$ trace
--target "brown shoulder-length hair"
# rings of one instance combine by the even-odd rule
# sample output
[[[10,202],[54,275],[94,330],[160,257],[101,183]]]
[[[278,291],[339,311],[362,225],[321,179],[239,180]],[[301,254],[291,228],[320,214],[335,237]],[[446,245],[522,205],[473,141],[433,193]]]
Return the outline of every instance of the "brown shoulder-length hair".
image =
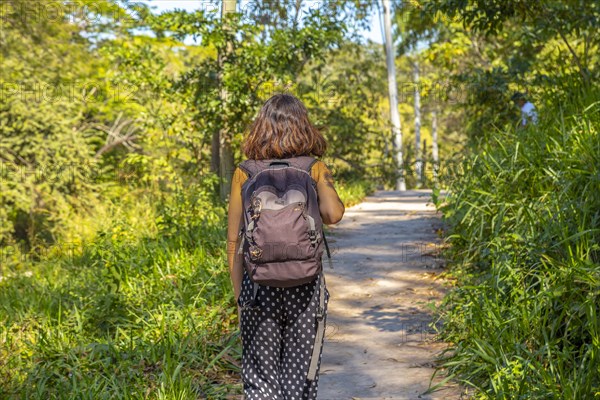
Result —
[[[327,146],[325,139],[318,129],[311,124],[308,117],[308,111],[301,101],[293,95],[287,94],[276,94],[266,101],[249,130],[243,142],[242,149],[247,158],[256,160],[267,159],[276,159],[307,155],[322,156],[326,150]]]

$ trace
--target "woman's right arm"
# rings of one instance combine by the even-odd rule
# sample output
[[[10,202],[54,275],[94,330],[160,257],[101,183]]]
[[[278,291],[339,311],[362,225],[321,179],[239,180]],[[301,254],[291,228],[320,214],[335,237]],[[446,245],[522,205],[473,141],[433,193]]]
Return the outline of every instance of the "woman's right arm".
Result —
[[[323,223],[328,224],[337,224],[342,218],[345,211],[345,207],[338,195],[334,186],[333,175],[324,163],[319,161],[320,165],[319,164],[320,169],[317,182],[317,191],[319,199],[319,207]]]
[[[245,177],[243,171],[237,167],[234,173],[232,181],[230,197],[229,198],[227,238],[228,236],[227,249],[227,255],[229,270],[233,286],[235,299],[237,300],[241,292],[241,288],[243,275],[243,262],[242,258],[237,252],[240,242],[240,237],[238,234],[243,223],[241,189],[241,183]]]

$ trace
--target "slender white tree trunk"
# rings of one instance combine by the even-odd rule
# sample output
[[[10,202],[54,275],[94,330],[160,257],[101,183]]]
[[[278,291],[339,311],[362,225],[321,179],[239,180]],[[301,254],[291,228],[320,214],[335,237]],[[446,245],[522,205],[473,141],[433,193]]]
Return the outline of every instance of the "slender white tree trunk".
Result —
[[[419,76],[419,65],[416,59],[413,64],[414,97],[415,132],[415,157],[416,161],[415,166],[415,171],[417,178],[417,185],[420,187],[423,183],[423,159],[420,148],[421,134],[421,118],[420,99]]]
[[[438,143],[438,131],[437,110],[433,109],[431,113],[432,125],[432,147],[433,169],[433,173],[434,181],[437,185],[438,179],[439,162]]]
[[[394,141],[396,163],[398,170],[398,177],[396,181],[396,190],[406,191],[403,165],[402,142],[401,123],[398,108],[398,99],[396,77],[395,66],[394,62],[395,54],[392,38],[391,29],[391,12],[389,0],[383,0],[385,41],[386,56],[388,80],[390,110],[390,114],[392,129],[392,134]]]

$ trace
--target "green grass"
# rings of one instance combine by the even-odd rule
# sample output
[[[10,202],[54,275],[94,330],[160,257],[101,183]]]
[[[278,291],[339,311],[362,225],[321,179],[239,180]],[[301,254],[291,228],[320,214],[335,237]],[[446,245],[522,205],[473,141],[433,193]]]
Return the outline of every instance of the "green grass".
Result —
[[[236,334],[237,319],[225,257],[225,208],[212,203],[193,187],[187,187],[184,196],[175,195],[164,201],[137,197],[119,206],[151,215],[144,220],[154,229],[143,229],[125,218],[112,221],[89,242],[62,248],[46,255],[41,261],[14,266],[0,283],[0,399],[114,399],[170,399],[225,398],[240,391],[236,373],[239,369],[240,349]]]
[[[459,283],[445,299],[441,317],[445,321],[442,338],[453,344],[442,360],[451,377],[476,390],[478,399],[600,399],[600,103],[594,102],[598,93],[581,96],[581,104],[573,104],[565,110],[546,110],[547,117],[540,126],[518,131],[501,131],[489,136],[457,169],[444,206],[440,206],[449,229],[445,240],[450,244],[446,255],[452,266],[451,273]]]
[[[361,202],[365,197],[375,191],[375,185],[372,181],[364,179],[349,179],[347,180],[343,180],[336,184],[336,189],[340,198],[346,207],[350,207]]]

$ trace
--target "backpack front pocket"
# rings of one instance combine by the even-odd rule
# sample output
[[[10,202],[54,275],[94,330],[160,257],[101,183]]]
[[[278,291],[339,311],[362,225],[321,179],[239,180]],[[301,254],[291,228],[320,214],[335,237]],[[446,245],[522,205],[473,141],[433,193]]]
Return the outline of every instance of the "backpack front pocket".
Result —
[[[260,215],[256,220],[252,234],[253,242],[249,247],[249,252],[251,260],[257,263],[261,263],[296,260],[305,260],[315,256],[315,248],[311,241],[309,233],[309,223],[305,214],[305,203],[300,202],[290,204],[278,210],[268,209],[261,210]],[[285,225],[285,229],[280,228]]]

